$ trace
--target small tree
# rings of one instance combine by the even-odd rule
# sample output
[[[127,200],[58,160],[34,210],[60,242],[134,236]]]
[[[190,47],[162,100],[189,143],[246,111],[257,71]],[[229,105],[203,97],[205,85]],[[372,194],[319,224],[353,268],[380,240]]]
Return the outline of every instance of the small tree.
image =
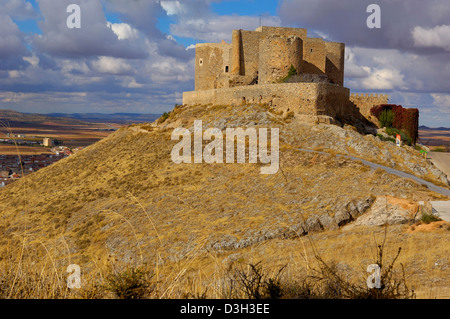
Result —
[[[395,117],[395,116],[394,112],[390,109],[386,109],[381,112],[379,119],[382,128],[383,127],[391,127],[394,121]]]

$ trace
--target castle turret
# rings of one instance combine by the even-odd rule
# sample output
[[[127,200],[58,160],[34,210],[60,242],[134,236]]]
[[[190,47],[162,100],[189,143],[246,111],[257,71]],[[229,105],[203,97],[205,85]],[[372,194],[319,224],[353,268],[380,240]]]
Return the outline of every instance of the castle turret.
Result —
[[[297,70],[298,74],[300,74],[302,65],[303,55],[303,41],[300,37],[293,35],[289,36],[275,35],[264,36],[260,41],[259,62],[259,78],[258,82],[262,84],[267,83],[274,83],[287,76],[291,65]]]

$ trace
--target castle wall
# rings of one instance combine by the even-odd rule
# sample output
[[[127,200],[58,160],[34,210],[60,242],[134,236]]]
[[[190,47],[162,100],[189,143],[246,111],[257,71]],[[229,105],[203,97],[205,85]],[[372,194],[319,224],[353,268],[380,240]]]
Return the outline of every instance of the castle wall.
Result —
[[[230,58],[231,44],[223,43],[218,44],[197,44],[196,47],[195,76],[195,90],[203,90],[227,87],[228,85],[229,71],[227,74],[225,67],[229,65]]]
[[[305,38],[303,44],[303,61],[304,59],[302,70],[304,73],[317,74],[325,74],[326,70],[326,55],[325,40],[318,38]]]
[[[345,50],[345,46],[343,43],[331,42],[325,42],[326,57],[325,72],[329,79],[334,83],[343,86],[344,84],[344,68]]]
[[[334,117],[338,115],[343,117],[346,110],[346,105],[348,105],[349,89],[334,85],[323,83],[283,83],[279,84],[262,84],[250,86],[244,86],[214,90],[192,91],[183,93],[183,104],[190,105],[240,105],[243,103],[265,103],[274,108],[286,112],[293,112],[297,118],[309,121],[317,121],[320,117],[325,118],[329,116]]]
[[[253,31],[242,31],[242,39],[243,45],[242,47],[243,53],[244,71],[242,75],[256,77],[258,72],[259,61],[259,57],[260,33]]]
[[[261,38],[259,57],[259,78],[258,83],[264,84],[277,82],[280,79],[286,77],[291,65],[295,67],[299,75],[301,71],[303,56],[303,42],[301,38],[297,36],[268,35]]]
[[[368,120],[374,124],[379,127],[380,125],[379,121],[377,118],[370,114],[370,110],[373,106],[383,104],[388,104],[388,95],[384,94],[364,94],[352,93],[350,96],[350,101],[358,108],[360,113]]]
[[[256,31],[262,33],[262,37],[269,35],[289,36],[294,35],[299,37],[302,39],[306,39],[307,37],[307,29],[299,28],[297,28],[279,27],[262,26],[258,28],[257,27]]]

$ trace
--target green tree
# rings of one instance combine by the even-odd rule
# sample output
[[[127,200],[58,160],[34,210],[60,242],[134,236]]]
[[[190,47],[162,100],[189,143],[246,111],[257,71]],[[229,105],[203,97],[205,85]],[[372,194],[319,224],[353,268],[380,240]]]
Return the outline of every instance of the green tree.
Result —
[[[383,127],[391,127],[394,121],[395,116],[394,112],[390,109],[386,109],[381,112],[379,119],[382,128]]]

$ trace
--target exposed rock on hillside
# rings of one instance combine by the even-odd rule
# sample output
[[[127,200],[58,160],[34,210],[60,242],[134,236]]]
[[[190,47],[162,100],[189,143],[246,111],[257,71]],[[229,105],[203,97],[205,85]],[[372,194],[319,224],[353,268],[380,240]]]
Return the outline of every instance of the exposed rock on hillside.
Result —
[[[387,196],[383,197],[378,197],[374,202],[367,213],[359,217],[355,222],[345,228],[363,225],[368,226],[378,226],[409,223],[421,220],[421,214],[419,210],[419,205],[411,200],[394,198],[392,197]]]

